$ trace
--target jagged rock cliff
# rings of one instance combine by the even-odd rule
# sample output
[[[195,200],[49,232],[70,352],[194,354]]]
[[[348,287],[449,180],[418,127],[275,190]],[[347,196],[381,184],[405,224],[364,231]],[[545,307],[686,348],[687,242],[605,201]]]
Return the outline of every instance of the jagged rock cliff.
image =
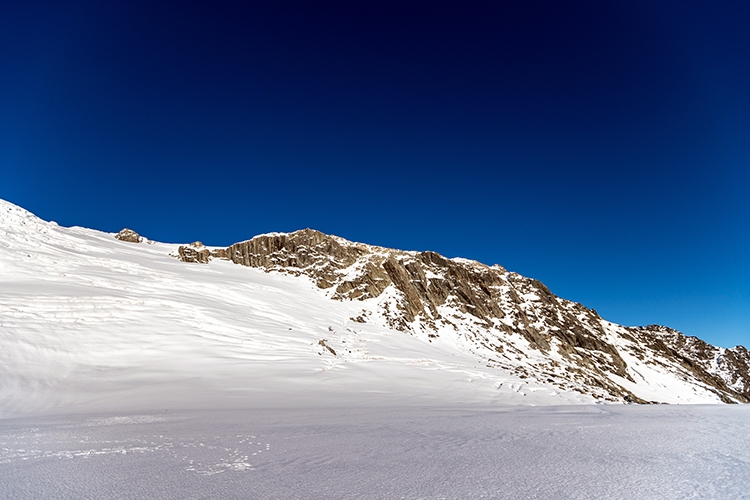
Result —
[[[308,229],[288,234],[277,233],[258,236],[223,249],[208,249],[198,243],[179,248],[179,256],[183,261],[207,263],[211,258],[228,259],[238,264],[310,278],[333,299],[362,301],[375,304],[375,308],[366,308],[354,321],[379,321],[394,329],[422,337],[427,341],[449,341],[475,354],[483,362],[536,381],[555,385],[565,390],[575,390],[607,400],[634,402],[655,402],[648,389],[659,376],[682,380],[693,390],[713,393],[724,402],[750,402],[750,356],[745,348],[721,349],[667,328],[655,326],[631,328],[610,323],[583,305],[559,298],[540,282],[511,272],[498,265],[490,266],[464,259],[449,259],[433,252],[407,252],[352,242]]]

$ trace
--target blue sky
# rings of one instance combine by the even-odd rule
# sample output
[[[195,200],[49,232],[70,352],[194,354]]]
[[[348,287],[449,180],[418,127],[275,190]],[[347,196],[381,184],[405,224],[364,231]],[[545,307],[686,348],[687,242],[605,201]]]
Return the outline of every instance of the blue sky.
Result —
[[[554,293],[594,308],[605,318],[627,325],[661,323],[720,345],[750,344],[750,203],[746,194],[750,183],[750,5],[745,2],[553,2],[397,3],[377,2],[256,4],[245,2],[7,2],[0,5],[0,196],[57,223],[114,231],[128,226],[156,240],[227,245],[260,233],[310,227],[358,241],[404,249],[429,250],[498,264],[546,283]]]

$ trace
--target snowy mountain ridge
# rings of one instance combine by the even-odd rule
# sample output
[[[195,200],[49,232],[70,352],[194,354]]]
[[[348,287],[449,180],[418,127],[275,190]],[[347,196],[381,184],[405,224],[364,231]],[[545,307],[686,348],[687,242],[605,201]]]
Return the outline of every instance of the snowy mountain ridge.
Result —
[[[375,304],[358,316],[359,321],[369,321],[367,310],[377,311],[374,320],[385,326],[417,336],[428,342],[444,337],[487,363],[536,382],[553,384],[564,390],[576,390],[603,400],[635,402],[662,402],[663,396],[653,389],[654,381],[666,377],[690,384],[696,392],[706,391],[724,402],[750,402],[750,356],[745,348],[721,349],[668,328],[656,325],[628,328],[604,320],[596,312],[581,305],[555,296],[540,282],[508,271],[499,265],[490,266],[466,259],[448,259],[434,252],[401,251],[352,242],[307,229],[288,234],[278,233],[258,236],[250,240],[208,252],[209,257],[229,259],[236,263],[269,271],[308,276],[333,299]],[[182,260],[195,261],[183,255]]]
[[[545,404],[592,403],[597,401],[691,403],[748,402],[748,352],[743,348],[721,349],[662,327],[627,328],[609,323],[587,308],[555,296],[540,283],[501,268],[463,259],[447,259],[433,252],[405,252],[351,242],[311,230],[262,235],[226,248],[165,244],[148,240],[120,241],[111,234],[78,227],[65,228],[42,220],[13,204],[0,201],[0,416],[79,409],[87,410],[285,406],[309,403],[330,406],[382,399],[413,404],[482,402],[488,404]]]

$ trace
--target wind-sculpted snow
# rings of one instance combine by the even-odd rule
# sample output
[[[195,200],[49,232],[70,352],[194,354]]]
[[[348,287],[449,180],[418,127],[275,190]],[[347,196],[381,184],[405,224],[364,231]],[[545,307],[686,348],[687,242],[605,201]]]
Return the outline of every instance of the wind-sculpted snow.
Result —
[[[685,498],[736,499],[750,498],[750,406],[675,406],[599,405],[555,407],[472,407],[449,407],[290,408],[282,410],[249,410],[90,415],[5,420],[0,431],[0,488],[3,498],[20,500],[55,499],[250,499],[522,499],[666,499]]]

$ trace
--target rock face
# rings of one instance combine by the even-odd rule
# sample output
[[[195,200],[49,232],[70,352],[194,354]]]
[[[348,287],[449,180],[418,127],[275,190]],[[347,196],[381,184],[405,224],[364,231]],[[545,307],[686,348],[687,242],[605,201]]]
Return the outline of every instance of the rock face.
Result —
[[[662,342],[669,350],[677,355],[698,377],[715,379],[715,385],[727,391],[731,391],[741,394],[746,400],[750,401],[750,354],[745,347],[739,346],[729,349],[713,346],[694,336],[687,336],[673,329],[658,325],[650,325],[646,327],[633,328],[633,330],[654,337]]]
[[[185,262],[208,263],[213,258],[227,258],[227,254],[225,249],[212,250],[205,247],[199,240],[186,246],[179,246],[178,251],[179,259]]]
[[[135,243],[140,243],[144,240],[138,233],[128,228],[124,228],[114,237],[117,239],[123,241]]]
[[[750,356],[745,348],[721,349],[664,327],[627,328],[605,321],[593,310],[555,296],[541,282],[510,272],[498,265],[490,266],[464,259],[449,259],[433,252],[408,252],[361,244],[308,229],[290,233],[276,233],[258,236],[225,249],[210,250],[199,244],[179,248],[180,258],[185,261],[206,263],[213,258],[223,258],[245,266],[309,277],[335,300],[355,300],[377,304],[375,318],[363,314],[352,321],[381,321],[392,328],[423,337],[430,342],[448,336],[465,349],[477,355],[487,363],[537,381],[554,384],[565,390],[576,390],[607,400],[645,403],[651,401],[637,394],[645,372],[655,371],[680,380],[687,380],[695,389],[708,393],[725,402],[750,402]]]

